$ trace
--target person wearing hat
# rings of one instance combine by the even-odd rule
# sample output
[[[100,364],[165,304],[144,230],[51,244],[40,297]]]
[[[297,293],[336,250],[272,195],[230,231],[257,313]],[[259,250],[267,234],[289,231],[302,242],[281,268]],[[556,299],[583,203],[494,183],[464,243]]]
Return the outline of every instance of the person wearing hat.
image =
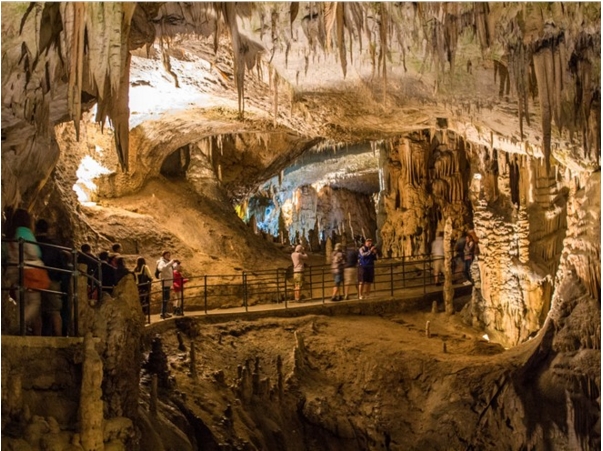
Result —
[[[165,319],[171,316],[167,311],[167,306],[170,299],[170,294],[173,283],[173,272],[176,260],[171,259],[171,255],[170,251],[164,251],[161,258],[157,262],[157,270],[162,283],[162,299],[161,318]]]
[[[377,258],[377,250],[371,238],[366,238],[365,243],[359,250],[359,271],[358,275],[359,285],[359,299],[364,299],[370,295],[371,284],[374,282],[374,263]]]
[[[293,265],[294,281],[294,295],[295,301],[299,301],[301,294],[301,290],[303,283],[303,273],[305,265],[304,261],[309,257],[304,251],[303,245],[297,245],[294,251],[291,256]]]
[[[335,246],[332,256],[331,269],[333,274],[334,282],[333,292],[331,301],[338,301],[342,299],[342,297],[339,293],[339,289],[342,283],[343,279],[343,273],[345,262],[345,258],[342,250],[342,246],[339,242]]]

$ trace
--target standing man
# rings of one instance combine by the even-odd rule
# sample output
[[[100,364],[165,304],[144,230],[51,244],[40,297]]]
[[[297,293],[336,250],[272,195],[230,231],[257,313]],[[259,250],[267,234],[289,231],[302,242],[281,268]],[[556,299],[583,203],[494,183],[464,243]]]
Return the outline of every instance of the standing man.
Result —
[[[332,297],[331,301],[338,301],[342,299],[342,296],[340,295],[339,288],[343,281],[343,275],[345,263],[346,259],[342,251],[342,247],[341,243],[336,243],[332,256],[331,270],[332,270],[334,280],[334,284]]]
[[[359,299],[364,299],[370,295],[371,284],[374,282],[374,263],[377,258],[377,250],[371,238],[366,238],[365,243],[359,250]]]
[[[170,293],[173,282],[173,272],[175,264],[175,260],[172,260],[170,251],[164,251],[161,258],[157,262],[157,269],[159,273],[159,277],[162,282],[162,299],[161,318],[165,319],[171,317],[171,315],[167,313],[167,306],[170,299]]]
[[[348,301],[350,286],[355,285],[358,296],[360,296],[360,292],[358,288],[358,252],[355,247],[347,248],[346,256],[346,260],[344,268],[344,299]]]
[[[443,271],[444,265],[444,251],[443,234],[442,232],[438,232],[436,237],[432,243],[431,250],[433,265],[433,269],[434,281],[436,286],[440,286],[439,277]]]
[[[305,266],[304,260],[308,260],[308,255],[304,251],[303,245],[297,245],[294,251],[291,256],[293,265],[294,278],[293,276],[294,284],[294,297],[296,302],[300,301],[301,290],[303,283],[303,274]]]

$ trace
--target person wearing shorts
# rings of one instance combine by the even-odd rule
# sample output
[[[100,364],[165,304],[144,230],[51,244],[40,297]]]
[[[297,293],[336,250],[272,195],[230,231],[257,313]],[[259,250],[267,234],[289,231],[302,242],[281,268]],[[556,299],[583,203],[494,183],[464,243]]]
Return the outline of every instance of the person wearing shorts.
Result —
[[[377,250],[371,238],[366,238],[365,243],[359,250],[359,270],[358,274],[359,286],[359,299],[364,299],[370,295],[371,284],[373,284],[375,271],[374,263],[377,258]]]
[[[350,288],[353,284],[355,286],[358,294],[359,294],[358,285],[358,250],[354,248],[349,248],[346,253],[346,260],[344,268],[344,299],[347,300],[349,299],[349,294]]]
[[[331,267],[332,272],[334,281],[333,292],[331,300],[336,301],[343,299],[340,293],[340,287],[343,281],[343,277],[345,262],[345,258],[342,249],[341,243],[336,243],[332,256],[332,260]]]
[[[303,285],[304,276],[303,272],[304,272],[305,263],[304,262],[308,257],[304,250],[303,246],[297,245],[294,251],[291,256],[293,265],[293,269],[294,277],[293,275],[294,287],[294,297],[295,301],[300,301],[301,293],[301,289]]]
[[[443,233],[439,231],[437,235],[432,244],[431,250],[433,270],[434,282],[436,286],[440,286],[441,284],[439,280],[440,274],[443,273],[444,265],[444,250]]]

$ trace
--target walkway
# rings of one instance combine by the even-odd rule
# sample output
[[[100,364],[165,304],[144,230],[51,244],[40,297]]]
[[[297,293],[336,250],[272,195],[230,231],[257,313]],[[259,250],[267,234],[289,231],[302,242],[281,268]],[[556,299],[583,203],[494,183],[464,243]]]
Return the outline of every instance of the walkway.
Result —
[[[245,319],[250,320],[269,317],[292,317],[311,314],[336,314],[340,315],[353,314],[382,314],[388,311],[392,312],[426,310],[431,309],[433,301],[438,302],[438,309],[443,312],[442,286],[429,285],[423,293],[423,287],[404,290],[393,297],[382,293],[373,294],[367,299],[360,300],[356,298],[348,300],[336,301],[318,299],[296,302],[261,304],[245,307],[222,308],[207,310],[207,313],[202,310],[194,311],[185,311],[184,316],[173,316],[163,320],[158,313],[150,315],[150,323],[146,325],[152,329],[159,324],[170,324],[182,318],[202,318],[211,323]],[[461,283],[453,285],[455,298],[471,294],[472,287]]]

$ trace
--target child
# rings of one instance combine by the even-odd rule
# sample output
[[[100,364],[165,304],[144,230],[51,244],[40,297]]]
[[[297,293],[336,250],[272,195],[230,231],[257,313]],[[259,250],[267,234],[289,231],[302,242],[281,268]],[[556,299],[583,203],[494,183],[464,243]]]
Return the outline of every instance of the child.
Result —
[[[174,294],[173,303],[173,312],[174,316],[183,316],[183,287],[186,282],[188,282],[188,279],[184,278],[180,272],[181,266],[180,261],[176,260],[174,264],[173,277],[173,290]]]

